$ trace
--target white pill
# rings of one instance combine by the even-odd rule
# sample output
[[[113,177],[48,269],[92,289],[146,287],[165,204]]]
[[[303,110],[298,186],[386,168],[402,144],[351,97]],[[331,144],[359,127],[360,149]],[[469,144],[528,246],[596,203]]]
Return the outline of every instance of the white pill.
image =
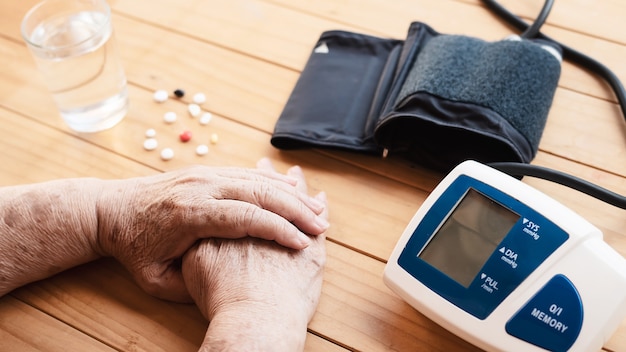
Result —
[[[196,149],[196,154],[201,156],[204,155],[208,154],[209,150],[209,148],[207,145],[201,144],[203,145],[198,145]]]
[[[213,144],[217,144],[217,143],[219,139],[218,135],[215,133],[213,133],[210,137],[210,142]]]
[[[159,102],[157,103],[162,103],[168,100],[169,95],[167,91],[163,90],[158,90],[154,92],[153,97],[154,101]]]
[[[148,129],[147,131],[146,129],[145,136],[148,138],[152,138],[156,136],[156,131],[153,129]]]
[[[188,111],[191,116],[196,117],[200,115],[201,111],[201,109],[199,105],[195,104],[189,104],[188,107]]]
[[[171,160],[174,156],[174,151],[170,148],[164,148],[161,152],[161,159],[167,161],[167,160]]]
[[[210,112],[206,112],[202,114],[199,121],[201,123],[199,124],[205,125],[209,124],[212,118],[212,114]]]
[[[192,99],[195,104],[202,104],[206,102],[206,96],[202,93],[196,93],[193,97]]]
[[[149,151],[154,150],[158,147],[158,143],[156,139],[152,138],[149,138],[145,140],[143,144],[144,149]]]
[[[169,111],[171,112],[166,112],[164,115],[164,121],[167,123],[172,123],[176,121],[177,120],[177,116],[175,112],[173,112]]]

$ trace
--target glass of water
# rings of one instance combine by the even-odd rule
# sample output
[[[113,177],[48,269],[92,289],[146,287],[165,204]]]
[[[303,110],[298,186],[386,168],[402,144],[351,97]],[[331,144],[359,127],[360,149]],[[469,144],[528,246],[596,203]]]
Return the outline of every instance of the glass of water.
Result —
[[[128,109],[128,96],[126,79],[115,44],[111,20],[111,10],[105,0],[47,0],[38,4],[28,12],[22,22],[21,32],[65,121],[70,128],[79,132],[98,132],[114,126],[124,118]]]

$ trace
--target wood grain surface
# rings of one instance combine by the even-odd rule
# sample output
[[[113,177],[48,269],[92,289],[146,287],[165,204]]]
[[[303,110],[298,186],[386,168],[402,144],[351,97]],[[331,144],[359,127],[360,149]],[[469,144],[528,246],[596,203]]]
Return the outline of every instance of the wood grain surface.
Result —
[[[131,107],[127,117],[115,128],[96,134],[74,133],[65,126],[19,33],[20,20],[36,0],[0,1],[0,185],[14,185],[70,177],[124,178],[154,174],[192,164],[253,167],[258,159],[268,156],[282,172],[295,163],[303,167],[312,193],[324,190],[329,196],[331,228],[328,233],[328,261],[321,301],[309,328],[306,351],[474,351],[479,350],[412,309],[381,282],[385,262],[409,220],[443,175],[395,157],[386,158],[339,151],[320,150],[278,151],[269,142],[275,124],[321,32],[335,28],[402,40],[412,20],[426,23],[438,31],[496,40],[514,32],[476,0],[230,0],[110,0],[117,42],[129,82]],[[76,268],[22,288],[0,299],[0,351],[194,351],[199,347],[208,323],[193,305],[175,304],[152,298],[139,289],[122,266],[108,258]],[[566,172],[626,195],[626,126],[614,94],[602,80],[566,61],[535,163]],[[557,2],[542,32],[601,61],[622,79],[626,79],[626,21],[626,2],[612,0],[562,0]],[[523,180],[573,209],[602,230],[607,242],[626,257],[625,212],[570,189],[540,179]],[[151,98],[156,89],[204,92],[209,99],[202,107],[214,115],[207,127],[183,115],[191,96],[157,105]],[[161,145],[174,148],[175,158],[167,162],[142,148],[145,129],[155,128]],[[533,20],[544,1],[500,0],[503,5],[529,22]],[[213,133],[220,138],[205,157],[196,156],[194,143],[181,144],[177,139],[181,129],[192,129],[195,143],[207,143]],[[626,319],[604,346],[604,351],[626,351]],[[170,126],[161,121],[165,111],[176,111],[183,117]]]

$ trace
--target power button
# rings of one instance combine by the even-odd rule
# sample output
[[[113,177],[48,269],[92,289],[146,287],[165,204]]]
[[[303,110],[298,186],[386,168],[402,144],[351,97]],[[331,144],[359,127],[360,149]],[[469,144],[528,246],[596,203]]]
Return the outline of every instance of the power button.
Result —
[[[567,351],[575,342],[581,330],[583,318],[583,307],[579,293],[571,281],[563,275],[556,275],[521,308],[506,324],[506,332],[511,335],[535,345],[551,351]]]

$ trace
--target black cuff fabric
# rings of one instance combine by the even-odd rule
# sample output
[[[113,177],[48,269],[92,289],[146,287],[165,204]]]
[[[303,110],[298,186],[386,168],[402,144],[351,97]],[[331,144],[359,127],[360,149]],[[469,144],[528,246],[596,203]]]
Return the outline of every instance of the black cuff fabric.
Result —
[[[373,141],[373,129],[379,116],[380,108],[376,108],[377,100],[379,105],[385,101],[403,41],[376,37],[343,31],[330,31],[322,34],[315,47],[294,88],[276,125],[271,141],[274,146],[281,149],[293,149],[309,147],[332,147],[364,152],[376,152],[381,149]]]
[[[424,23],[414,22],[404,41],[382,38],[342,31],[325,32],[318,41],[276,125],[271,141],[276,148],[287,149],[310,147],[326,147],[373,153],[385,150],[403,155],[412,160],[442,171],[447,171],[466,159],[488,162],[503,161],[530,162],[536,154],[560,74],[559,48],[534,40],[506,40],[491,42],[464,36],[439,34]]]

